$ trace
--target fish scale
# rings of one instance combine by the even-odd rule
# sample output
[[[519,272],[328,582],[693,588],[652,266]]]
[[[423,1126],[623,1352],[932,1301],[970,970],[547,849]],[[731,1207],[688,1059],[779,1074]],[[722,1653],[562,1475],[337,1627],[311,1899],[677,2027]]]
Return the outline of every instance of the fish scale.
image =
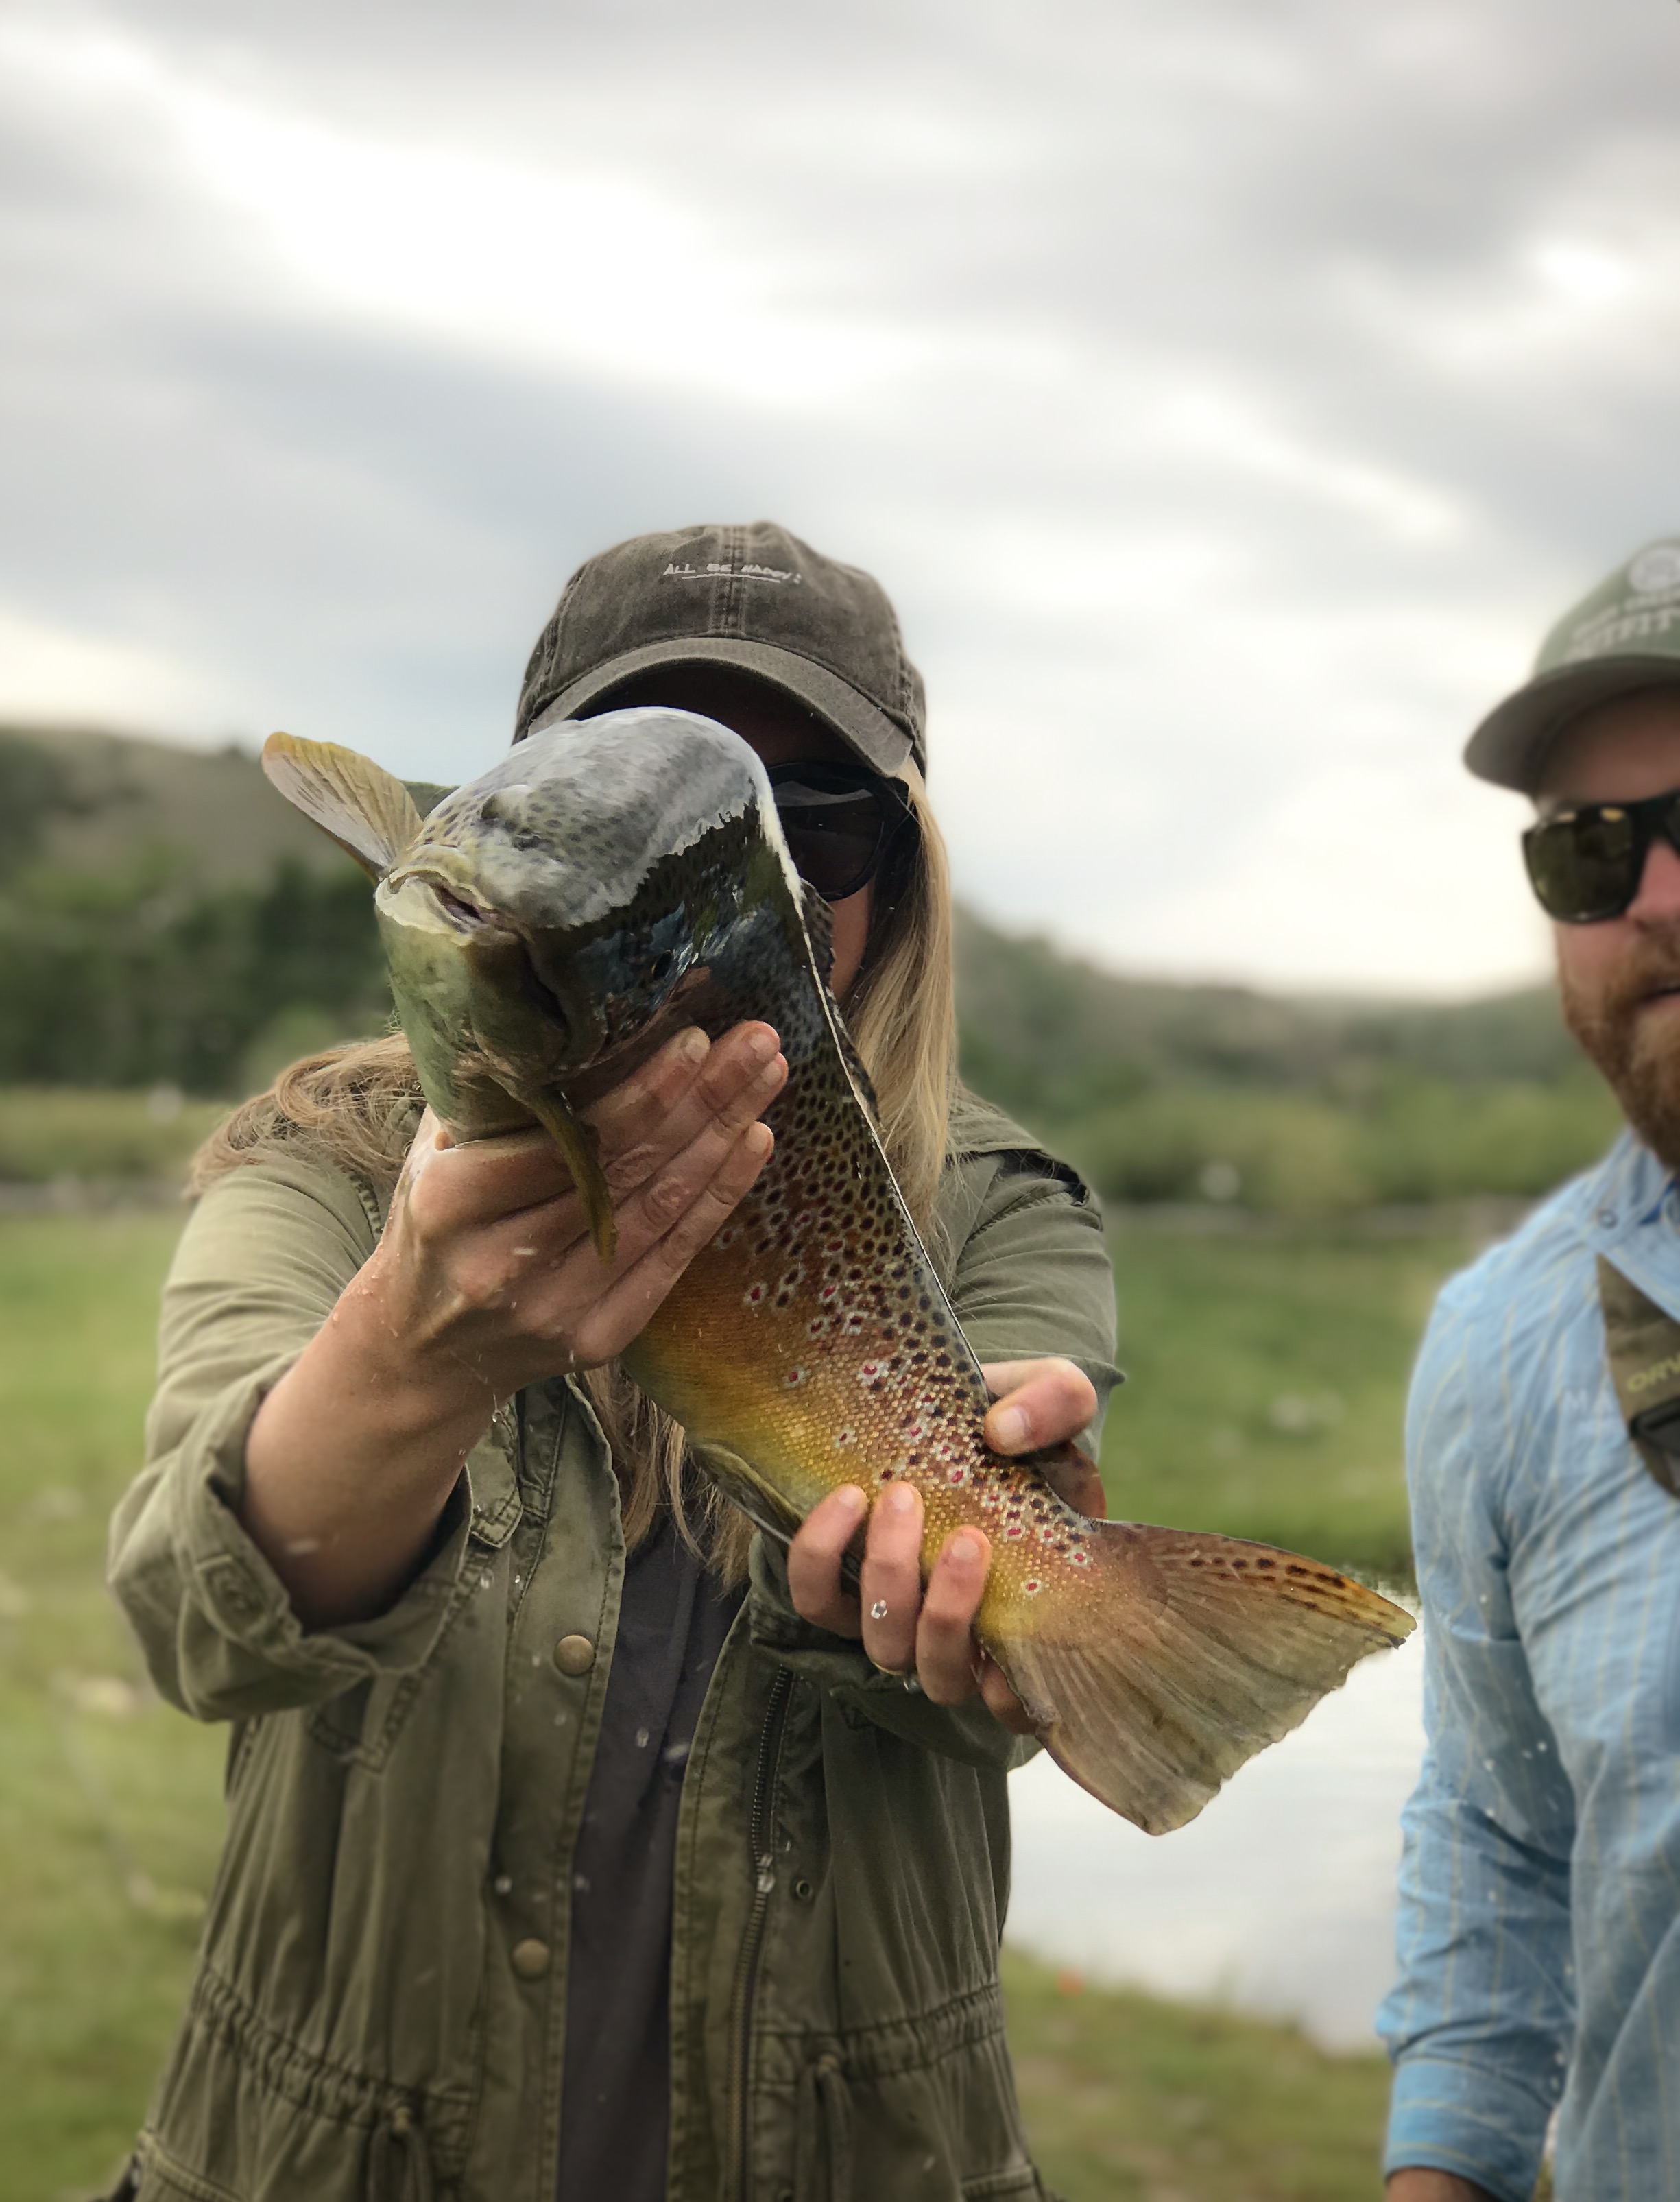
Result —
[[[793,1497],[799,1515],[847,1482],[873,1493],[893,1480],[913,1483],[923,1499],[930,1547],[960,1525],[981,1528],[996,1547],[989,1595],[1000,1601],[1040,1595],[1053,1571],[1089,1567],[1088,1522],[1052,1492],[1036,1469],[993,1451],[980,1433],[989,1398],[979,1369],[874,1139],[858,1136],[859,1116],[836,1056],[790,1058],[788,1086],[768,1116],[777,1147],[756,1186],[680,1280],[634,1357],[672,1391],[692,1389],[672,1363],[702,1359],[710,1340],[727,1339],[732,1363],[752,1374],[730,1404],[740,1437],[760,1472],[780,1471],[781,1498]],[[709,1422],[716,1407],[697,1403],[690,1412]]]
[[[642,709],[544,729],[421,821],[400,783],[352,751],[275,735],[263,751],[269,778],[373,875],[393,993],[429,1106],[458,1140],[491,1137],[535,1121],[549,1130],[572,1173],[602,1259],[614,1256],[616,1217],[587,1121],[587,1106],[686,1023],[717,1033],[747,1017],[774,1025],[788,1065],[787,1086],[767,1115],[776,1147],[754,1187],[691,1263],[622,1360],[628,1374],[687,1433],[690,1456],[763,1528],[786,1540],[827,1493],[911,1481],[924,1500],[923,1573],[958,1525],[984,1530],[992,1556],[976,1634],[1015,1690],[1050,1754],[1080,1784],[1152,1834],[1183,1824],[1247,1757],[1291,1729],[1360,1657],[1401,1640],[1413,1623],[1400,1608],[1320,1563],[1237,1539],[1084,1517],[1062,1502],[1034,1462],[997,1456],[982,1438],[987,1397],[979,1369],[891,1174],[864,1074],[828,986],[827,911],[805,891],[789,859],[763,766],[737,735],[693,714]]]

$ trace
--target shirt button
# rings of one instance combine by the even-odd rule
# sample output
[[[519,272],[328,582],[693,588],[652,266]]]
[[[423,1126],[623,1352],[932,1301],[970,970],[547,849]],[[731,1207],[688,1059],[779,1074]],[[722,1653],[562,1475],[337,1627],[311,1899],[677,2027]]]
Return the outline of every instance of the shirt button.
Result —
[[[511,1952],[511,1964],[516,1973],[522,1981],[533,1981],[545,1975],[551,1962],[550,1946],[539,1940],[533,1938],[522,1940],[515,1946]]]
[[[589,1671],[595,1659],[595,1645],[587,1636],[581,1634],[569,1634],[558,1640],[553,1653],[556,1664],[564,1675],[580,1676]]]

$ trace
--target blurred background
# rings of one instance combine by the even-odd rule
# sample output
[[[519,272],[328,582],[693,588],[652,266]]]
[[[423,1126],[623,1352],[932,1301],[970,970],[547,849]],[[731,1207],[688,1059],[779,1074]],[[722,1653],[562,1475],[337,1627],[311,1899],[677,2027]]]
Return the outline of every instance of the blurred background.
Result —
[[[156,1304],[186,1155],[221,1110],[303,1050],[379,1027],[387,1009],[361,878],[268,795],[251,760],[272,727],[351,744],[410,778],[471,776],[505,744],[523,657],[573,564],[623,534],[695,519],[771,515],[886,583],[931,691],[932,792],[954,848],[967,1073],[1085,1169],[1107,1204],[1129,1386],[1110,1419],[1104,1465],[1115,1510],[1277,1539],[1404,1585],[1410,1567],[1398,1427],[1408,1359],[1438,1281],[1607,1141],[1615,1116],[1559,1029],[1515,850],[1521,805],[1465,778],[1457,756],[1474,719],[1523,675],[1546,625],[1641,539],[1673,531],[1680,22],[1650,0],[1424,0],[1388,15],[1313,1],[894,1],[837,10],[435,0],[231,11],[219,0],[3,0],[0,15],[0,2199],[44,2202],[87,2191],[121,2154],[169,2034],[215,1849],[219,1744],[157,1704],[98,1584],[103,1515],[136,1463]],[[1394,1817],[1418,1756],[1415,1667],[1400,1657],[1237,1782],[1195,1830],[1152,1847],[1032,1771],[1023,1777],[1011,1989],[1024,2094],[1047,2176],[1073,2197],[1331,2197],[1370,2193],[1386,2082],[1369,2028],[1386,1965]]]

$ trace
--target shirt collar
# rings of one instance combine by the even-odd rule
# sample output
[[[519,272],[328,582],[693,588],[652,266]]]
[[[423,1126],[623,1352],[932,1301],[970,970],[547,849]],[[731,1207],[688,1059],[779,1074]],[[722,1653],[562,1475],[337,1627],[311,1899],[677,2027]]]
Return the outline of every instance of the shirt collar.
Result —
[[[1673,1174],[1629,1131],[1624,1131],[1598,1169],[1579,1182],[1581,1228],[1593,1251],[1606,1257],[1667,1313],[1680,1320],[1680,1193]]]

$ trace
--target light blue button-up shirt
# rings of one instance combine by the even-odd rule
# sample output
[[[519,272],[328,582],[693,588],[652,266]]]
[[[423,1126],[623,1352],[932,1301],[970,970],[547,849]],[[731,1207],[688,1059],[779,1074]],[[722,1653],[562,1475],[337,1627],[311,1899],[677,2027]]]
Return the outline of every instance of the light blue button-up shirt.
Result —
[[[1443,1292],[1422,1351],[1408,1410],[1407,1448],[1419,1585],[1424,1610],[1426,1759],[1406,1816],[1398,1940],[1400,1976],[1377,2023],[1397,2066],[1387,2162],[1453,2170],[1509,2202],[1531,2195],[1549,2115],[1560,2097],[1555,2171],[1561,2202],[1653,2202],[1680,2196],[1680,1504],[1650,1477],[1626,1434],[1607,1363],[1594,1257],[1604,1253],[1652,1300],[1680,1320],[1680,1216],[1666,1171],[1629,1135],[1606,1158]]]

